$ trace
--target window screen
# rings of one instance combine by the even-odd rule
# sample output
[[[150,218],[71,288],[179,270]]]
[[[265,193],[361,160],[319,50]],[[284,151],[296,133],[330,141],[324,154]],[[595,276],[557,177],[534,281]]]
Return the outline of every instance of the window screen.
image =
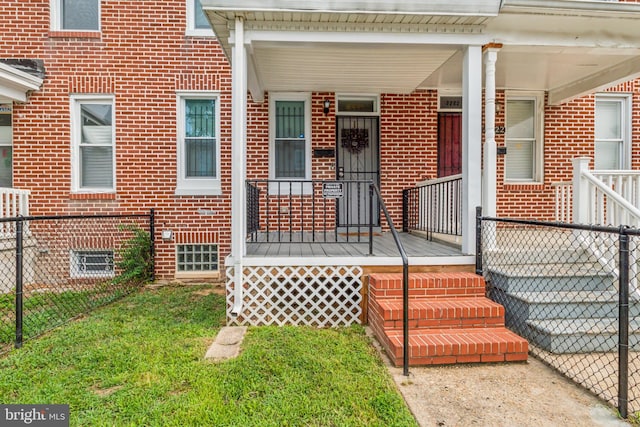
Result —
[[[276,101],[276,116],[275,157],[275,178],[305,178],[306,174],[306,166],[305,111],[305,101]]]
[[[507,153],[505,161],[505,179],[519,181],[531,181],[535,179],[535,146],[536,142],[535,135],[535,100],[531,99],[519,100],[508,100],[506,112],[506,137]]]
[[[185,157],[186,165],[185,169],[187,178],[200,177],[216,177],[217,173],[216,166],[217,139],[216,138],[216,109],[215,100],[211,99],[186,99],[185,104]]]

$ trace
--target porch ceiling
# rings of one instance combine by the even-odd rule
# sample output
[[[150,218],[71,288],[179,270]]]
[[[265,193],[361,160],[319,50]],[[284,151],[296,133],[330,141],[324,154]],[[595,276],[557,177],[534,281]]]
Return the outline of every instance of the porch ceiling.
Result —
[[[496,86],[503,89],[548,91],[550,104],[556,104],[640,76],[640,4],[631,3],[555,0],[433,1],[374,1],[214,0],[200,0],[226,53],[230,57],[230,40],[236,17],[244,18],[249,61],[249,86],[254,98],[259,100],[265,91],[319,91],[361,93],[407,93],[419,88],[461,89],[463,47],[467,45],[502,44],[496,67]]]
[[[315,91],[365,93],[411,93],[424,79],[425,75],[431,74],[457,52],[456,48],[441,46],[358,44],[333,44],[323,43],[310,45],[305,43],[283,43],[275,44],[258,42],[252,46],[253,58],[257,75],[264,89],[268,91]]]
[[[527,46],[505,45],[499,51],[496,66],[496,87],[501,89],[549,91],[549,104],[558,104],[579,96],[605,88],[640,75],[640,49],[634,48],[621,49],[617,48],[540,46]],[[462,54],[459,52],[420,84],[420,88],[459,88],[461,84],[460,71],[462,64]]]

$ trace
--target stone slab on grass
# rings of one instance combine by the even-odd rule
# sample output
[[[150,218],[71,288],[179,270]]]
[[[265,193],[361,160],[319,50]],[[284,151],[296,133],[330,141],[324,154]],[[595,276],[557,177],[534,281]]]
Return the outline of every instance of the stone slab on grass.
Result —
[[[209,359],[215,361],[227,360],[238,356],[240,351],[240,347],[247,329],[247,327],[241,326],[237,326],[233,327],[223,327],[218,333],[212,345],[210,346],[205,355],[205,359]]]

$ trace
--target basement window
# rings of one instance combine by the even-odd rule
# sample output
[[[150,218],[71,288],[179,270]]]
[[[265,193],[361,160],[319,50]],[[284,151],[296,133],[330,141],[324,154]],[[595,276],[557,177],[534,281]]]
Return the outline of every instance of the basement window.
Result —
[[[219,270],[218,255],[218,244],[179,244],[177,247],[177,272],[216,272]]]
[[[114,277],[114,250],[73,250],[71,253],[71,260],[70,264],[71,272],[71,277],[76,278]]]

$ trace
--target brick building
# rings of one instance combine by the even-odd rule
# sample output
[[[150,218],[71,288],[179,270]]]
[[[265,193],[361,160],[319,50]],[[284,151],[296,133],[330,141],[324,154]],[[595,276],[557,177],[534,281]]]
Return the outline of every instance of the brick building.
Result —
[[[316,208],[328,200],[302,181],[374,181],[397,227],[404,222],[402,190],[432,179],[461,174],[460,254],[444,257],[417,256],[415,263],[469,266],[474,249],[474,206],[483,205],[486,213],[552,220],[556,214],[556,185],[572,180],[572,159],[591,156],[599,169],[637,169],[640,121],[639,55],[638,2],[487,0],[473,2],[342,2],[332,6],[313,1],[303,8],[291,1],[169,0],[164,2],[103,0],[5,0],[0,11],[0,137],[2,186],[30,190],[30,214],[138,213],[156,209],[157,278],[227,278],[230,308],[242,293],[234,284],[248,274],[245,267],[302,265],[301,256],[247,260],[247,235],[256,230],[296,224],[294,232],[318,228],[322,216],[331,233],[338,228],[367,224],[369,199],[360,184],[347,184],[342,198],[329,198],[328,207]],[[249,206],[246,180],[259,180],[261,199]],[[389,227],[377,213],[373,224],[383,233]],[[248,220],[248,207],[255,207],[263,214]],[[362,265],[362,256],[339,265]],[[333,262],[327,258],[307,264],[325,266]],[[397,263],[383,257],[373,264]]]

